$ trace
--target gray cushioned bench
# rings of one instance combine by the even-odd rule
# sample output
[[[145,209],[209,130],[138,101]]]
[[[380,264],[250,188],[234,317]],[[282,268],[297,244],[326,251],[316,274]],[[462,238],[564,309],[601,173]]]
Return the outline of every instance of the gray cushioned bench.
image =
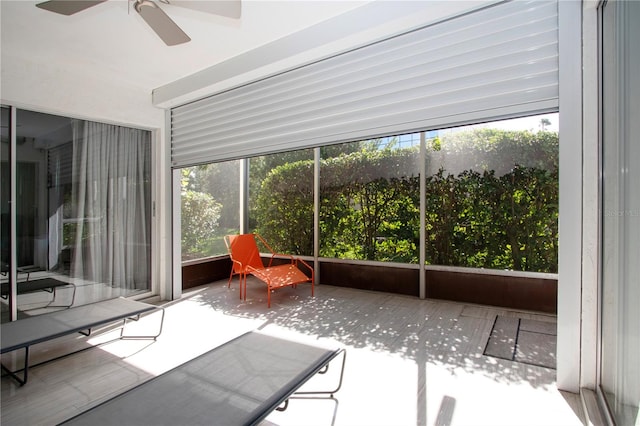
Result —
[[[155,339],[161,334],[164,317],[164,308],[120,297],[88,304],[72,307],[68,309],[30,317],[13,322],[3,323],[0,330],[1,354],[25,348],[23,375],[22,379],[17,373],[21,370],[13,371],[2,364],[2,369],[23,385],[27,382],[29,363],[29,348],[33,345],[78,332],[88,336],[92,329],[122,320],[123,324],[120,334],[120,338],[146,338]],[[159,329],[157,334],[146,336],[134,336],[124,335],[124,326],[128,319],[137,319],[143,314],[158,310],[162,310],[162,316]]]
[[[74,417],[63,423],[71,425],[226,425],[256,425],[275,409],[283,410],[292,394],[327,394],[332,396],[341,387],[346,352],[342,349],[317,347],[256,332],[248,332],[208,352]],[[330,361],[342,353],[343,357],[338,386],[334,390],[295,392],[316,373],[325,373]]]

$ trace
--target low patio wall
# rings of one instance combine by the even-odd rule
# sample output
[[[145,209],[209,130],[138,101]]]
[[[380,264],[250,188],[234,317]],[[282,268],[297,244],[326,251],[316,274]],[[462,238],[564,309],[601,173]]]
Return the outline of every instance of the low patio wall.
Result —
[[[320,283],[359,289],[394,293],[419,297],[419,270],[405,267],[392,267],[385,265],[376,265],[340,262],[324,261],[320,261]]]
[[[503,307],[511,309],[536,311],[557,314],[557,277],[553,274],[541,274],[440,267],[427,267],[425,273],[427,298]],[[366,263],[325,260],[319,260],[319,283],[351,288],[400,294],[419,297],[419,268],[400,265],[383,265]],[[183,289],[197,286],[228,278],[232,263],[226,256],[196,262],[187,262],[182,266]]]
[[[189,262],[184,262],[182,266],[182,290],[210,283],[216,281],[229,278],[232,263],[228,257],[217,257],[208,259]]]
[[[557,314],[557,279],[550,276],[552,274],[542,274],[538,277],[533,274],[502,274],[497,270],[495,274],[487,273],[439,270],[432,270],[426,269],[426,297],[478,304],[497,306],[514,309],[536,311]]]

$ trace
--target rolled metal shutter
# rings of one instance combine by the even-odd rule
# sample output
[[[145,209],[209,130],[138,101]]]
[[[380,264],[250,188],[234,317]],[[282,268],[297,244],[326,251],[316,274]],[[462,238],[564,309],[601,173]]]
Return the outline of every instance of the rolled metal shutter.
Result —
[[[172,166],[176,168],[198,164],[394,134],[445,127],[507,117],[558,110],[558,21],[557,2],[533,0],[502,3],[413,31],[171,109]]]

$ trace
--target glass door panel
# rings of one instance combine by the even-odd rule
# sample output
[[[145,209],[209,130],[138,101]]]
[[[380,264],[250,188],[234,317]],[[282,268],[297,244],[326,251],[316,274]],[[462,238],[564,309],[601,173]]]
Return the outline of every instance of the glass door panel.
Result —
[[[23,110],[15,111],[16,131],[15,165],[9,159],[4,124],[8,117],[3,108],[2,171],[2,232],[3,284],[17,293],[17,314],[35,315],[64,307],[120,296],[128,296],[151,291],[150,244],[151,240],[151,134],[147,131]],[[15,191],[13,203],[16,211],[15,227],[15,284],[9,284],[9,261],[11,250],[8,244],[8,223],[11,189]],[[8,178],[12,167],[15,172],[15,183],[12,189]],[[7,309],[9,298],[3,298],[3,314]]]
[[[600,374],[600,389],[616,424],[625,425],[640,425],[639,405],[640,399],[640,314],[640,281],[640,191],[637,186],[640,181],[640,122],[637,118],[640,114],[640,79],[637,71],[640,67],[640,46],[637,42],[640,38],[640,2],[618,1],[606,3],[602,11],[603,115],[602,166],[602,237],[601,282],[602,288]]]
[[[0,322],[8,322],[11,318],[11,297],[9,289],[11,277],[10,270],[11,259],[10,258],[10,192],[11,188],[10,183],[11,179],[10,166],[10,144],[11,138],[10,127],[10,108],[6,107],[2,107],[0,111],[0,215],[0,284],[2,287],[2,300],[0,300],[1,313],[0,318]]]

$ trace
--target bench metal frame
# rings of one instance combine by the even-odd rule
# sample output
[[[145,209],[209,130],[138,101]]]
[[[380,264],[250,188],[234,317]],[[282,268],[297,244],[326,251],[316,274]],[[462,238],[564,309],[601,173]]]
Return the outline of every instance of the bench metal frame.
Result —
[[[71,334],[79,333],[90,337],[92,329],[121,321],[120,339],[151,339],[156,340],[161,334],[164,320],[165,308],[119,297],[89,304],[72,307],[68,309],[51,313],[34,316],[1,325],[1,345],[0,354],[24,349],[24,365],[22,369],[12,370],[0,363],[1,369],[18,382],[22,386],[27,383],[29,367],[29,350],[31,346]],[[140,319],[141,315],[158,311],[162,311],[158,333],[146,336],[126,335],[124,332],[127,321]],[[48,362],[70,355],[80,351],[76,351],[47,361]],[[22,370],[22,378],[18,373]]]
[[[29,279],[17,282],[17,295],[27,294],[42,291],[53,295],[51,300],[45,305],[42,307],[62,307],[67,308],[73,306],[74,302],[75,302],[76,288],[75,284],[57,280],[55,278],[47,277],[29,281]],[[56,298],[58,288],[63,289],[72,288],[72,295],[70,303],[67,305],[54,305]],[[2,290],[1,297],[6,300],[9,296],[9,292],[8,283],[2,283]]]

